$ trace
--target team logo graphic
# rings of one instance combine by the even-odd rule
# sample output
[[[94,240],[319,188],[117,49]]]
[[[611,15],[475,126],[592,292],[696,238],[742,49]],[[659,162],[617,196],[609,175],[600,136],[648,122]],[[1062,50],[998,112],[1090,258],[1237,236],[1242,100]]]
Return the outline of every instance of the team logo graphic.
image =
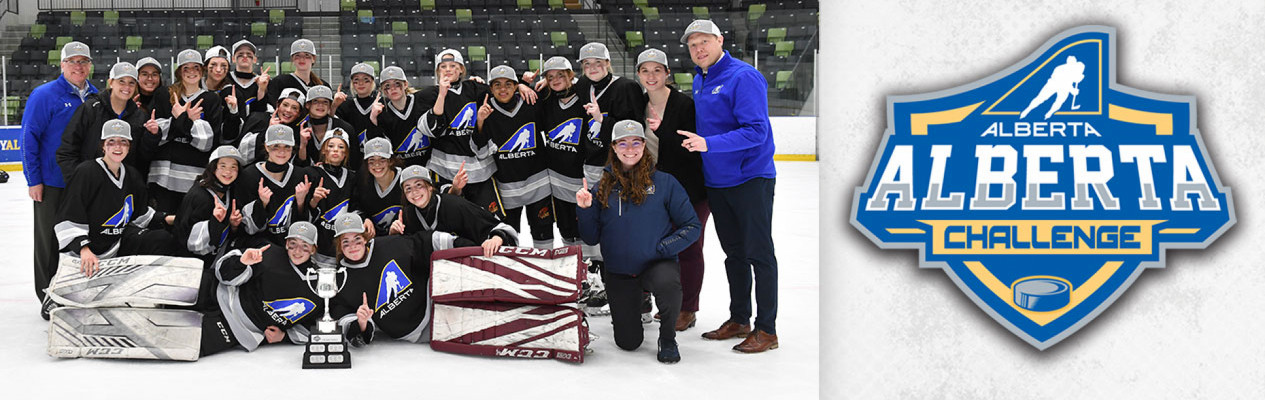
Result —
[[[398,205],[394,205],[386,208],[370,217],[375,225],[381,226],[392,223],[394,219],[401,211],[402,207]]]
[[[291,323],[296,323],[315,309],[315,304],[311,301],[305,298],[292,298],[290,299],[282,299],[264,302],[266,306],[274,312],[278,316],[287,320]]]
[[[430,139],[417,128],[413,128],[401,143],[394,151],[398,153],[405,153],[430,148]]]
[[[498,152],[514,152],[533,149],[536,147],[536,131],[534,122],[529,122],[518,129],[514,135],[503,145],[499,148]]]
[[[289,226],[291,217],[291,210],[294,206],[295,200],[295,196],[291,195],[284,200],[274,213],[274,215],[268,220],[267,225],[270,227],[285,227]]]
[[[396,262],[392,260],[383,268],[375,304],[375,311],[380,309],[405,292],[411,285],[411,280],[405,275]]]
[[[475,102],[469,102],[464,105],[460,111],[450,124],[450,128],[456,130],[471,128],[477,127],[477,122],[476,118],[477,114],[477,108]]]
[[[561,123],[548,132],[547,136],[552,142],[576,145],[580,142],[578,133],[580,129],[582,122],[580,118],[571,118]]]
[[[120,228],[127,224],[131,219],[134,210],[133,203],[133,195],[127,195],[124,199],[120,210],[108,219],[101,225],[104,227]]]
[[[600,129],[595,129],[595,127],[599,122],[595,119],[590,119],[587,126],[589,131],[588,137],[591,141],[595,142],[599,142],[600,133]],[[609,113],[603,111],[602,115],[604,121],[609,115]]]
[[[367,129],[361,131],[358,135],[359,144],[360,143],[364,144],[367,140]],[[414,128],[414,131],[416,131],[416,128]]]
[[[864,185],[855,191],[851,223],[882,248],[919,248],[923,268],[942,268],[971,299],[997,321],[1038,349],[1046,349],[1083,327],[1122,294],[1146,268],[1163,268],[1168,248],[1205,248],[1236,222],[1230,188],[1222,185],[1197,129],[1193,97],[1156,94],[1116,84],[1114,28],[1082,27],[1062,34],[1013,67],[970,85],[927,94],[888,98],[888,129]]]
[[[344,200],[337,205],[322,214],[322,218],[326,221],[331,223],[335,220],[337,216],[343,213],[347,209],[348,205],[349,199],[348,200]]]

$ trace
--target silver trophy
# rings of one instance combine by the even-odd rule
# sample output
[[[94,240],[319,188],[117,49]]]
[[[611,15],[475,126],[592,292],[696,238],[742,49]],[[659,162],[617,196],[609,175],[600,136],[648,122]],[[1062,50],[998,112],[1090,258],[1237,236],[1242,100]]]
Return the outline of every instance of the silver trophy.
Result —
[[[347,284],[346,269],[342,267],[336,269],[332,266],[321,266],[314,270],[310,268],[306,271],[306,280],[311,290],[324,301],[324,314],[317,324],[317,331],[311,335],[304,354],[303,363],[303,369],[318,369],[351,368],[351,363],[347,343],[343,334],[330,314],[330,300]],[[316,276],[316,286],[312,287],[312,277],[314,271]],[[337,283],[339,274],[344,275],[341,285]]]

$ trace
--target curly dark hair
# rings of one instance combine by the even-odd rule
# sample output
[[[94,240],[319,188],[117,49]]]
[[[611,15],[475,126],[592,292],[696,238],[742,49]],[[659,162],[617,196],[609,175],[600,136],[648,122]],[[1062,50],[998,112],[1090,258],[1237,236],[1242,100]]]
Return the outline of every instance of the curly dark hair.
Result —
[[[595,198],[605,208],[609,207],[609,197],[611,192],[617,184],[622,188],[619,194],[620,199],[639,205],[643,203],[647,196],[647,189],[653,185],[653,176],[656,170],[654,157],[647,151],[643,152],[641,159],[628,171],[623,171],[613,144],[609,147],[608,154],[607,167],[603,172]]]

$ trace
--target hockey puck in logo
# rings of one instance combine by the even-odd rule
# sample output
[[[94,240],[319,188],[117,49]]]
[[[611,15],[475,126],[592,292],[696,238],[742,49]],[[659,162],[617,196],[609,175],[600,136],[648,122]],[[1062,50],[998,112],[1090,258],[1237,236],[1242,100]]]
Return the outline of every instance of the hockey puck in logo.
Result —
[[[1025,278],[1016,282],[1013,287],[1015,305],[1026,310],[1040,312],[1053,311],[1064,307],[1070,303],[1071,288],[1069,284],[1060,280],[1048,278]]]

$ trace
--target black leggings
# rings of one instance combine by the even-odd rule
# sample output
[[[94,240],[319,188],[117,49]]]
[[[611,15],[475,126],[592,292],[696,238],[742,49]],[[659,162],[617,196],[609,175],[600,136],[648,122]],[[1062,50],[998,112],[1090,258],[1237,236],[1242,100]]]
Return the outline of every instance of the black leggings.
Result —
[[[625,275],[607,271],[603,275],[614,328],[614,341],[623,350],[635,350],[643,343],[643,334],[641,316],[642,291],[652,292],[661,317],[659,331],[659,340],[675,340],[675,324],[677,320],[682,300],[682,289],[680,279],[680,268],[677,261],[664,259],[652,262],[640,275]]]
[[[521,232],[520,227],[520,216],[525,208],[527,211],[527,220],[534,240],[554,240],[553,233],[554,213],[552,209],[552,203],[550,198],[546,198],[526,206],[506,210],[506,218],[505,222],[517,232]]]

